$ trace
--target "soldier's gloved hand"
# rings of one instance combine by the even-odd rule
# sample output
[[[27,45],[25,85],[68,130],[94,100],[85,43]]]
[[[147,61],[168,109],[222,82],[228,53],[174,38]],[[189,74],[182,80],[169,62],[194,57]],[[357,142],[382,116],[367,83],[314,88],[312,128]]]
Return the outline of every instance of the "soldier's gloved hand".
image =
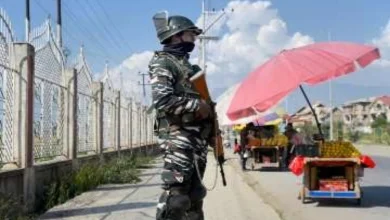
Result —
[[[196,113],[196,118],[199,119],[203,119],[208,118],[211,112],[211,108],[210,107],[204,100],[200,100],[198,109]]]

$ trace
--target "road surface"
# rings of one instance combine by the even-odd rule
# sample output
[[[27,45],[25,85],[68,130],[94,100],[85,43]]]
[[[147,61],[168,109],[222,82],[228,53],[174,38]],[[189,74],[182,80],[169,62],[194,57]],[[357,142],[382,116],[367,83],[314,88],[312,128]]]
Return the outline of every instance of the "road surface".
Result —
[[[83,219],[110,220],[122,220],[126,219],[143,220],[155,219],[155,209],[158,198],[161,192],[160,185],[161,160],[158,161],[153,169],[147,169],[143,171],[141,184],[107,185],[103,186],[95,190],[87,192],[63,204],[53,208],[39,218],[41,219],[56,219],[79,220]],[[228,186],[223,188],[220,177],[217,180],[217,186],[213,191],[209,191],[204,204],[205,216],[205,220],[254,220],[258,219],[267,220],[280,220],[279,216],[269,205],[264,203],[260,197],[245,183],[242,176],[235,172],[232,166],[226,165],[225,170],[228,181]],[[210,156],[209,161],[209,165],[205,175],[206,180],[205,184],[207,188],[213,185],[216,171],[215,166],[215,162]]]
[[[300,188],[301,179],[289,172],[267,171],[258,171],[240,172],[246,182],[268,203],[275,209],[284,220],[337,220],[341,219],[366,220],[383,220],[390,219],[390,147],[367,146],[358,148],[363,152],[372,156],[378,166],[373,169],[366,169],[362,184],[364,192],[364,196],[361,207],[357,206],[353,201],[326,201],[319,203],[316,202],[307,204],[302,204],[300,200],[297,200],[298,191]],[[237,162],[232,165],[239,172],[239,165]]]

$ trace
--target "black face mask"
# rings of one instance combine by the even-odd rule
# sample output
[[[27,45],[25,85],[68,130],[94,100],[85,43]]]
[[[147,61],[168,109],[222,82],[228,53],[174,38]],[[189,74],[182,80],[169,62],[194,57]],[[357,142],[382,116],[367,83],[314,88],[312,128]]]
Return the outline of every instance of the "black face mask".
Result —
[[[188,53],[192,52],[195,46],[196,45],[192,42],[182,42],[177,45],[181,48],[182,48],[183,51],[187,53]]]
[[[174,55],[180,56],[184,56],[188,55],[188,53],[192,52],[195,47],[195,44],[192,42],[183,42],[185,41],[175,44],[165,45],[163,49],[165,51],[170,53]]]

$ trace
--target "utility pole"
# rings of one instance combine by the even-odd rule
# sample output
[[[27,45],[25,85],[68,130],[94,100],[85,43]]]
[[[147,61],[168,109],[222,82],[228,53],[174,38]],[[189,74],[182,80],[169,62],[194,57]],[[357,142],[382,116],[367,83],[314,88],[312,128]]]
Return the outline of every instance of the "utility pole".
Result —
[[[285,100],[285,109],[287,114],[289,115],[288,110],[288,97],[286,97]],[[286,119],[285,122],[286,126],[288,123],[288,119]]]
[[[59,47],[62,51],[62,29],[61,31],[62,25],[62,16],[61,12],[62,12],[61,4],[61,0],[57,0],[57,43]]]
[[[206,11],[205,6],[205,0],[202,0],[202,12],[203,20],[202,25],[203,33],[198,37],[200,41],[200,54],[201,58],[198,62],[199,66],[201,66],[202,70],[206,72],[206,67],[207,69],[206,62],[206,41],[211,40],[217,41],[219,38],[218,36],[210,36],[206,35],[207,31],[220,19],[221,19],[224,14],[225,16],[225,11],[223,10],[221,14],[212,22],[206,28],[206,17],[207,15],[213,13],[217,13],[213,11]]]
[[[333,111],[332,94],[332,79],[330,79],[329,82],[329,98],[330,114],[330,125],[329,129],[330,137],[329,135],[330,140],[333,140],[334,136],[333,138]],[[329,30],[328,32],[328,41],[332,40],[331,39],[331,36]]]
[[[25,41],[28,42],[29,42],[29,37],[31,25],[30,20],[30,0],[25,0],[26,8],[25,28]]]
[[[142,76],[142,84],[139,80],[138,83],[139,86],[140,84],[143,88],[143,96],[145,101],[146,95],[146,91],[145,86],[148,85],[152,85],[149,83],[145,83],[145,76],[149,75],[146,73],[144,73],[138,72],[139,75]]]
[[[120,89],[123,93],[124,92],[123,89],[123,76],[122,72],[119,73],[120,75],[121,84]]]

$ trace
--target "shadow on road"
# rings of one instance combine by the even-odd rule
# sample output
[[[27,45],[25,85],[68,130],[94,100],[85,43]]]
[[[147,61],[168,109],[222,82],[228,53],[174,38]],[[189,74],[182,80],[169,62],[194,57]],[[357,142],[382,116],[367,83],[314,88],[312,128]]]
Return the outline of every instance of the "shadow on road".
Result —
[[[150,176],[156,175],[160,175],[162,173],[160,172],[155,172],[153,173],[143,173],[139,175],[139,177]]]
[[[68,217],[81,216],[95,214],[111,213],[111,212],[127,210],[136,209],[146,208],[156,206],[156,203],[148,202],[136,202],[134,203],[129,203],[110,205],[106,206],[90,207],[76,209],[72,209],[56,211],[52,211],[39,218],[40,219],[52,219]]]
[[[357,204],[356,200],[331,199],[329,199],[319,200],[318,207],[337,207],[341,208],[348,207],[365,208],[380,207],[389,207],[390,209],[390,186],[365,186],[361,188],[363,192],[362,202],[361,206],[357,205]]]
[[[119,185],[103,186],[93,190],[91,191],[106,191],[119,190],[130,189],[146,187],[150,187],[161,186],[161,183],[155,183],[151,184],[143,184],[125,185]]]
[[[390,207],[390,185],[388,186],[366,186],[362,187],[363,194],[362,205],[365,207]]]

